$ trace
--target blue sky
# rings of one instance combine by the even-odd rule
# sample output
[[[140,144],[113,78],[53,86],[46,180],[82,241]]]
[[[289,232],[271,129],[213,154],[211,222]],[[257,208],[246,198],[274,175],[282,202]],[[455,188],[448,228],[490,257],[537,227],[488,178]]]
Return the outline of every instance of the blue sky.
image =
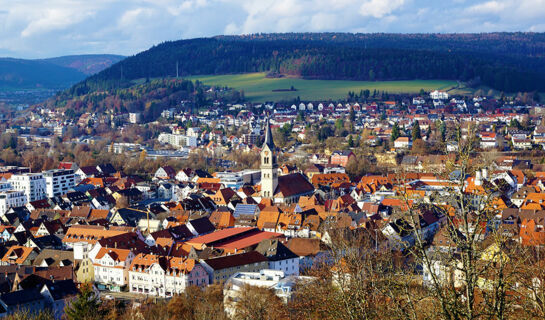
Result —
[[[351,32],[399,32],[403,33],[422,32],[458,32],[526,31],[545,32],[545,0],[0,0],[0,56],[28,58],[38,58],[72,54],[95,53],[109,53],[131,55],[164,41],[225,34],[242,34],[264,32],[315,32],[328,31]]]

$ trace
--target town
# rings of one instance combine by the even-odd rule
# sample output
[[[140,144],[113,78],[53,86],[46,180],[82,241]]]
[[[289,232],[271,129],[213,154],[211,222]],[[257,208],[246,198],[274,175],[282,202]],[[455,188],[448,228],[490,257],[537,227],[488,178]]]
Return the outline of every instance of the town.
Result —
[[[284,304],[294,300],[300,285],[321,281],[314,271],[325,264],[330,269],[332,286],[350,287],[354,281],[347,250],[338,248],[344,239],[357,246],[359,259],[374,252],[398,254],[409,263],[411,251],[416,251],[418,269],[406,276],[425,287],[461,286],[465,278],[457,264],[465,262],[461,243],[470,241],[482,250],[475,264],[509,264],[504,245],[536,251],[545,244],[543,221],[545,190],[545,171],[543,147],[545,142],[545,108],[539,104],[539,96],[523,95],[497,98],[485,95],[463,96],[437,90],[416,95],[396,95],[363,91],[344,102],[298,102],[283,104],[228,104],[216,100],[207,108],[192,112],[183,101],[175,108],[163,110],[157,120],[144,121],[140,113],[84,113],[75,117],[41,106],[6,115],[1,139],[0,196],[1,239],[0,254],[2,280],[0,304],[4,316],[25,309],[35,312],[49,307],[57,320],[63,317],[66,308],[77,298],[81,284],[88,284],[100,299],[139,303],[147,298],[170,299],[193,287],[223,286],[223,312],[231,318],[237,314],[237,304],[247,285],[271,288]],[[497,288],[482,270],[475,275],[474,294],[485,297]],[[539,300],[544,288],[532,286],[516,292],[533,301]],[[543,274],[533,273],[529,281],[543,283]],[[452,200],[456,193],[465,200]],[[503,235],[501,245],[495,237]]]

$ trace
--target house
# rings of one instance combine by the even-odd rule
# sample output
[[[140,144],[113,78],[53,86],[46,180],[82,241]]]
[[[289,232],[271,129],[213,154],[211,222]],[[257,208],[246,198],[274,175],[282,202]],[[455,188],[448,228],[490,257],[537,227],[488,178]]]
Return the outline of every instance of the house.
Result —
[[[209,278],[208,274],[205,270],[196,260],[187,258],[177,257],[170,257],[153,255],[139,254],[133,260],[129,269],[129,292],[168,298],[184,292],[187,287],[192,286],[199,286],[203,287],[209,285]]]
[[[299,275],[299,257],[295,254],[282,243],[277,239],[267,239],[260,242],[256,248],[255,251],[259,252],[269,260],[269,264],[268,269],[276,270],[284,272],[285,275]]]
[[[154,175],[154,179],[164,179],[162,180],[174,179],[176,176],[177,175],[175,170],[172,167],[168,166],[165,166],[158,168]]]
[[[353,152],[349,150],[344,150],[346,151],[334,151],[331,155],[330,160],[330,164],[338,165],[343,167],[347,167],[346,166],[350,160],[351,159],[355,158],[355,156]]]
[[[55,319],[62,319],[65,313],[64,309],[69,303],[77,298],[79,291],[71,278],[70,280],[50,281],[43,285],[40,293],[44,298],[46,302],[46,306],[50,309]]]
[[[128,284],[128,270],[135,256],[133,252],[129,249],[107,248],[101,248],[93,259],[95,282],[102,288],[113,291],[119,291]]]
[[[123,226],[113,226],[107,227],[96,225],[72,225],[67,231],[62,241],[63,245],[67,248],[74,248],[74,245],[78,243],[84,243],[86,244],[85,248],[90,248],[100,240],[134,231],[134,228]],[[81,257],[78,258],[76,250],[75,252],[75,259],[81,259]]]
[[[238,272],[258,272],[263,269],[267,269],[269,264],[268,259],[260,253],[256,251],[252,251],[250,252],[236,254],[203,260],[202,265],[209,275],[209,283],[215,283],[227,281],[232,276]]]
[[[228,210],[223,211],[217,210],[210,215],[209,219],[216,229],[221,229],[233,227],[235,224],[235,218],[233,214]],[[240,205],[239,203],[237,206]]]
[[[184,182],[190,182],[194,175],[194,174],[193,170],[189,168],[186,168],[181,170],[176,174],[175,178],[177,181]]]
[[[35,288],[31,288],[33,289],[20,290],[7,293],[0,295],[0,305],[5,312],[5,314],[12,314],[17,312],[23,309],[28,311],[32,313],[37,313],[45,309],[46,305],[46,299],[41,295],[39,290]]]
[[[483,149],[487,149],[496,148],[498,147],[497,136],[495,132],[481,132],[480,135],[480,147]]]
[[[0,261],[2,265],[16,264],[17,265],[32,265],[32,263],[36,258],[38,254],[37,250],[33,248],[19,245],[14,245],[9,248]]]
[[[147,219],[153,219],[156,217],[153,213],[136,209],[128,208],[121,208],[116,211],[112,215],[110,219],[110,223],[121,226],[126,225],[124,226],[137,227],[139,224],[140,220]]]
[[[394,142],[394,148],[397,149],[410,149],[412,146],[412,142],[409,137],[398,137]]]

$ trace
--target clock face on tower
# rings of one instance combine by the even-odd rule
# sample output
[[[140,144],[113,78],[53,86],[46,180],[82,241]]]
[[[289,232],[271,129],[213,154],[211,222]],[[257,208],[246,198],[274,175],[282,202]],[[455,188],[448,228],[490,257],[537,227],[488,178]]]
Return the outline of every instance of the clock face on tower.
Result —
[[[268,156],[269,152],[267,151],[265,151],[264,154],[266,156]]]

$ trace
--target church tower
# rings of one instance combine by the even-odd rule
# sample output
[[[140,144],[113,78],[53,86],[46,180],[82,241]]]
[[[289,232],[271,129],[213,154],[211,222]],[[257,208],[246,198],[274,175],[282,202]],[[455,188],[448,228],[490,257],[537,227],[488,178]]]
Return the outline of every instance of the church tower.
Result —
[[[277,162],[276,149],[274,144],[271,130],[269,120],[267,119],[265,127],[265,138],[263,146],[261,152],[261,196],[264,198],[273,198],[278,184],[278,169]]]

